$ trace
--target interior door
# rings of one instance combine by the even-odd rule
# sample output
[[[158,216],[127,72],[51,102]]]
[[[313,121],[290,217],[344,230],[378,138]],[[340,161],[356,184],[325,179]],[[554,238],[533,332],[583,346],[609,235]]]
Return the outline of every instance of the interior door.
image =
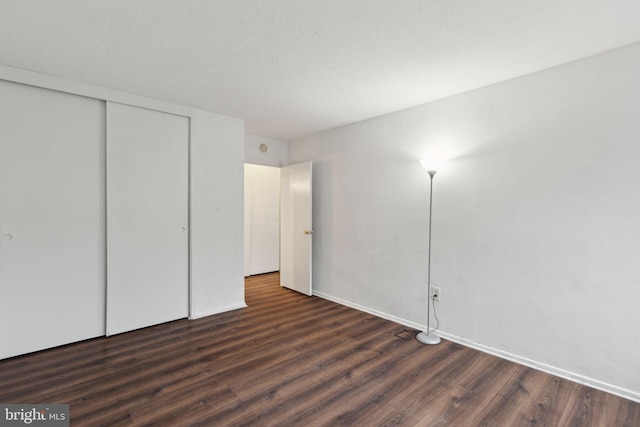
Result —
[[[110,335],[186,317],[188,313],[188,172],[189,118],[115,103],[107,102],[107,334]]]
[[[312,237],[313,233],[312,224],[312,162],[281,167],[281,254],[280,277],[281,285],[307,295],[312,295]]]
[[[104,123],[105,105],[102,101],[0,80],[0,359],[103,335],[105,331],[105,217]]]

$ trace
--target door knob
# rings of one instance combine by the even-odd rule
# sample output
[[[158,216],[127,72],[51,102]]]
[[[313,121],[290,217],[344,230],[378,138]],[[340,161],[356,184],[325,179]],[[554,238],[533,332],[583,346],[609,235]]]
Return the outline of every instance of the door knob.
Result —
[[[305,230],[304,233],[306,235],[311,235],[315,232],[312,230]]]

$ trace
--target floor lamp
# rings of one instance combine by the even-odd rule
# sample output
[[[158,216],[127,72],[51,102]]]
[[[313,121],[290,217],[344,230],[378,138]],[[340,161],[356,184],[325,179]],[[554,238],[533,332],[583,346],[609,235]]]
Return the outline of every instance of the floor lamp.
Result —
[[[421,160],[421,163],[429,175],[430,179],[429,217],[428,236],[428,272],[427,281],[428,287],[427,310],[427,329],[416,335],[416,339],[421,343],[430,345],[439,344],[441,341],[440,337],[430,331],[430,303],[432,303],[432,296],[430,276],[431,264],[431,234],[432,212],[433,179],[438,169],[432,166],[434,165],[429,165],[425,160]]]

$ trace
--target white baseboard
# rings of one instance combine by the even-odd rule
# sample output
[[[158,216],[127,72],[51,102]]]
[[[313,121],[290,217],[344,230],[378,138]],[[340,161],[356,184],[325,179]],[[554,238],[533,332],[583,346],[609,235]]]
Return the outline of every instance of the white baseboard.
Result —
[[[389,320],[393,321],[402,325],[411,327],[415,329],[419,329],[421,330],[425,328],[425,326],[391,315],[387,313],[376,310],[336,297],[314,290],[312,294],[321,298],[329,300],[345,306],[383,318]]]
[[[212,315],[247,307],[247,305],[243,300],[243,302],[236,304],[229,305],[215,308],[204,312],[194,313],[188,319],[193,320],[205,317]]]
[[[640,403],[640,393],[620,387],[598,380],[575,373],[550,365],[530,359],[505,351],[478,343],[473,341],[438,330],[437,335],[445,339],[516,363],[563,378],[578,383],[627,399]],[[425,330],[426,326],[376,310],[317,291],[313,291],[313,295],[380,317],[419,330]]]

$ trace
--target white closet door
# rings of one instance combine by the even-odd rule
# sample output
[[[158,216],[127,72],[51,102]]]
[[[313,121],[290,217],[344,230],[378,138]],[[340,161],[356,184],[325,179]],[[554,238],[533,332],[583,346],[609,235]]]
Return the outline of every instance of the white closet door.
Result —
[[[105,104],[101,101],[0,80],[0,359],[103,335],[105,331],[105,216],[104,124]]]
[[[107,336],[188,316],[188,162],[189,118],[108,102],[107,107]]]

